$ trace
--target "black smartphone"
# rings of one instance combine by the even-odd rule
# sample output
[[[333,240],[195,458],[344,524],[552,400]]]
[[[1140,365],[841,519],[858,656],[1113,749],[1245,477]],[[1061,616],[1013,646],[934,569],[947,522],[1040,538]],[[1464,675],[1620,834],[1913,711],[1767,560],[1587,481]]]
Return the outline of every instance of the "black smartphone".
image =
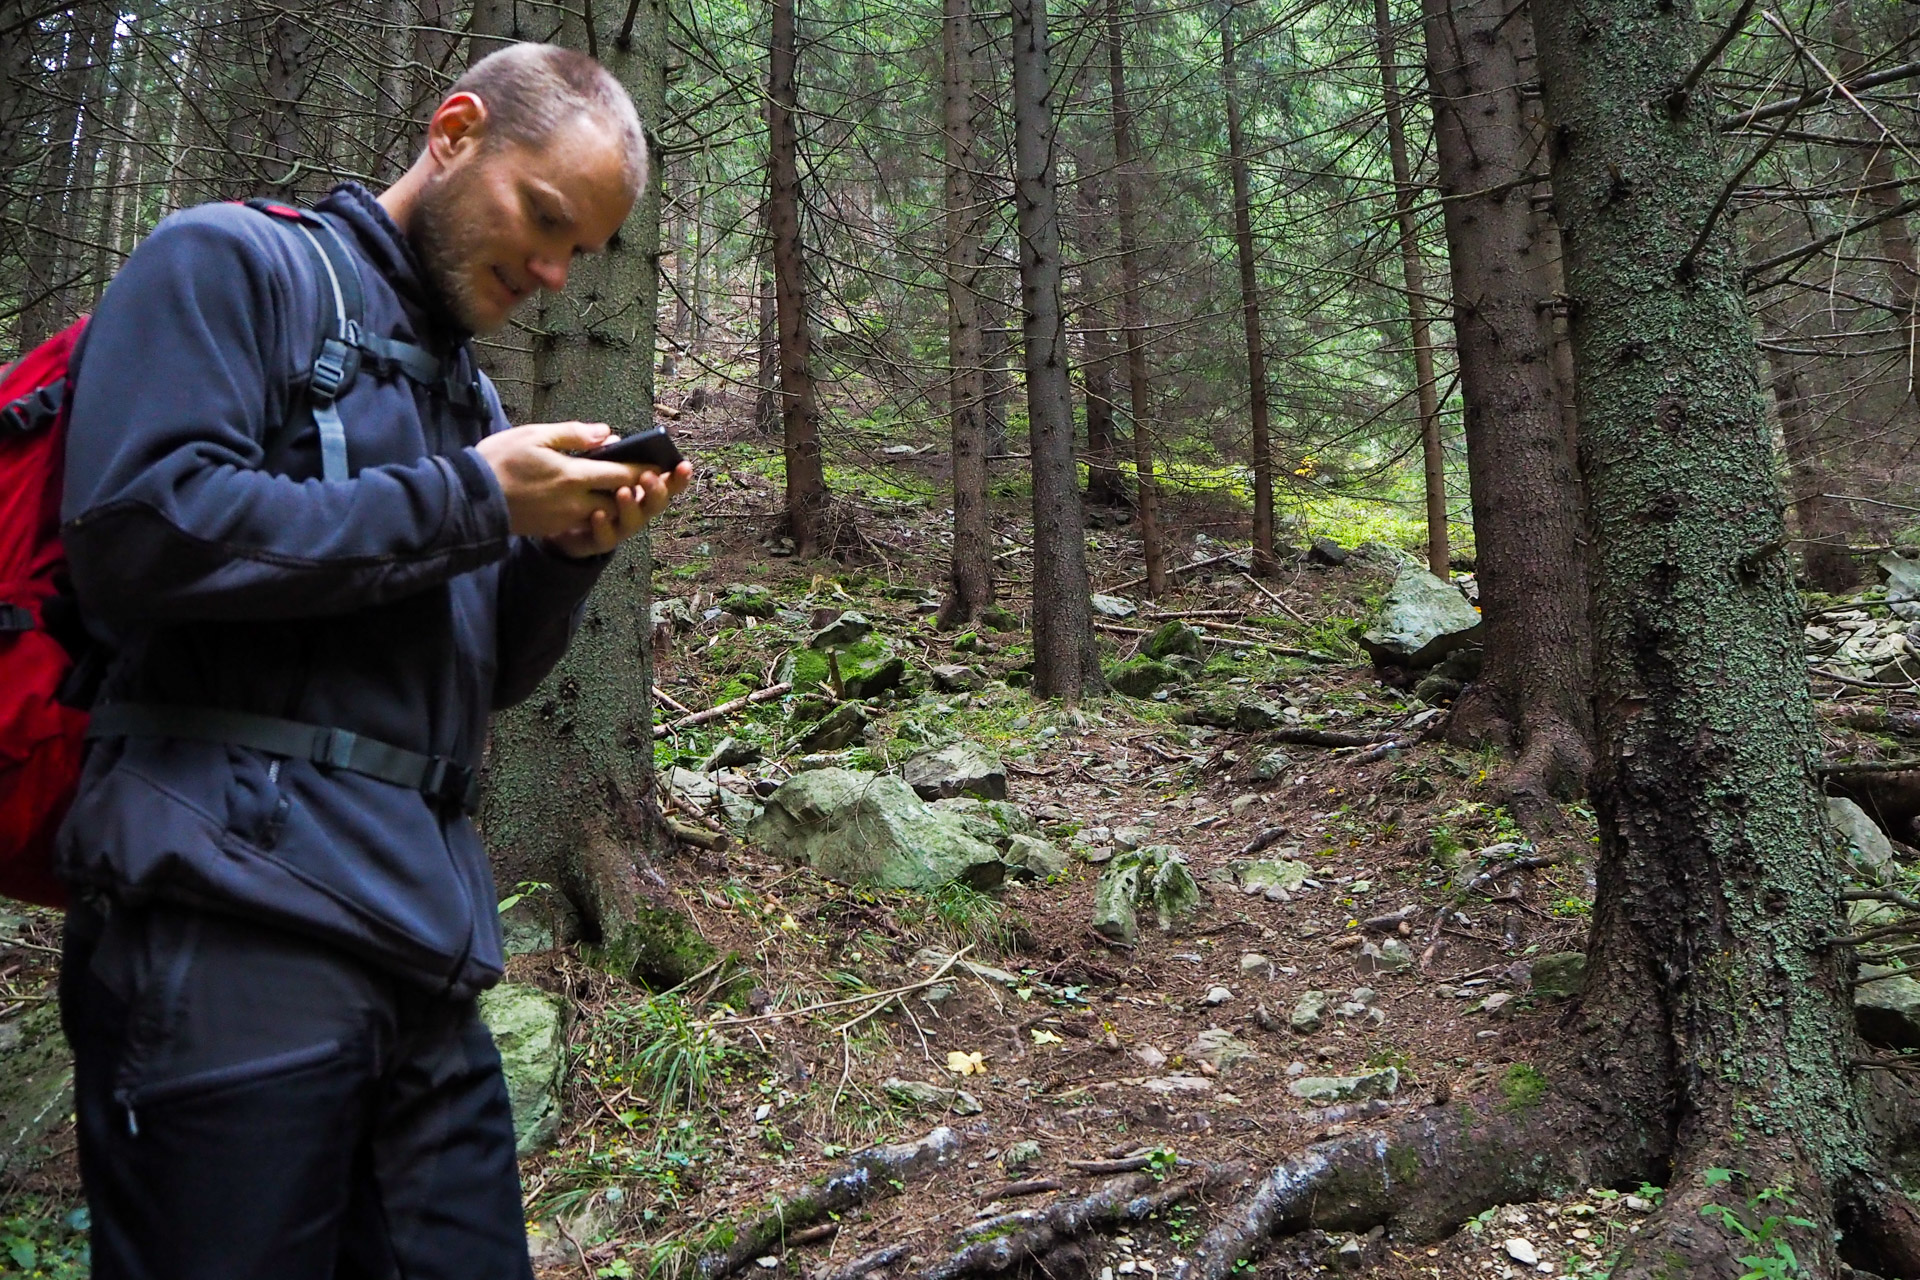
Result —
[[[592,460],[647,465],[655,467],[664,472],[670,472],[683,460],[683,456],[667,431],[658,427],[650,428],[618,438],[577,456]]]

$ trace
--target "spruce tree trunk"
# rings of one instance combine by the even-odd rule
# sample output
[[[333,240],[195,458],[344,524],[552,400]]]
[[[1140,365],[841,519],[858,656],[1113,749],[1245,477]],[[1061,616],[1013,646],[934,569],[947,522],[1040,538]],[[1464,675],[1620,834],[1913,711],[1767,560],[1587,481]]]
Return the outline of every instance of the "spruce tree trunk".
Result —
[[[1125,339],[1136,478],[1136,503],[1148,598],[1164,596],[1168,583],[1158,517],[1158,496],[1151,428],[1151,390],[1146,356],[1144,306],[1141,297],[1137,251],[1136,209],[1138,178],[1131,132],[1131,113],[1125,78],[1123,0],[1107,0],[1108,57],[1116,176],[1116,201],[1122,283],[1121,306]]]
[[[1613,1277],[1739,1277],[1749,1245],[1700,1213],[1710,1203],[1741,1210],[1760,1189],[1789,1185],[1798,1213],[1817,1225],[1783,1231],[1812,1275],[1835,1274],[1835,1199],[1863,1192],[1869,1157],[1850,1072],[1859,1051],[1849,998],[1847,952],[1826,942],[1839,931],[1840,871],[1813,774],[1818,742],[1802,653],[1800,611],[1785,553],[1786,535],[1757,379],[1741,264],[1729,224],[1710,219],[1729,174],[1708,93],[1676,94],[1703,52],[1698,15],[1689,0],[1534,0],[1540,74],[1552,127],[1552,180],[1562,229],[1595,545],[1591,568],[1596,641],[1598,885],[1585,1012],[1588,1026],[1610,1047],[1617,1103],[1650,1123],[1671,1125],[1674,1164],[1666,1198],[1624,1252]],[[1715,1168],[1742,1175],[1731,1185],[1715,1185]]]
[[[1519,751],[1504,786],[1529,822],[1548,817],[1553,797],[1582,790],[1591,764],[1590,646],[1584,566],[1582,485],[1556,393],[1550,308],[1558,256],[1548,228],[1531,212],[1521,169],[1538,150],[1537,131],[1527,119],[1520,92],[1533,64],[1531,22],[1497,0],[1427,0],[1425,7],[1428,75],[1450,265],[1481,604],[1485,623],[1484,672],[1456,706],[1448,736],[1461,743],[1495,743]]]
[[[943,23],[946,268],[948,335],[948,406],[951,440],[953,534],[948,593],[937,618],[942,629],[965,625],[993,601],[994,589],[991,538],[988,522],[984,368],[978,302],[981,253],[981,211],[974,198],[974,173],[980,162],[975,154],[974,23],[972,0],[945,0]]]
[[[1441,435],[1431,332],[1426,310],[1425,280],[1413,207],[1415,194],[1405,136],[1402,103],[1397,81],[1394,32],[1388,0],[1375,0],[1375,19],[1391,165],[1395,190],[1394,202],[1416,375],[1416,394],[1423,456],[1428,558],[1431,573],[1445,580],[1449,572],[1449,557],[1444,453]]]
[[[1103,686],[1093,639],[1083,526],[1075,462],[1066,337],[1061,299],[1062,267],[1055,175],[1056,157],[1046,0],[1012,0],[1013,80],[1017,210],[1025,360],[1033,482],[1034,549],[1033,618],[1036,694],[1072,703]]]
[[[565,658],[532,697],[494,720],[481,822],[503,891],[526,879],[557,886],[601,964],[650,983],[672,986],[710,962],[711,952],[649,863],[649,855],[671,848],[653,793],[650,550],[644,533],[621,547],[587,603],[585,618]],[[597,420],[623,429],[652,422],[652,359],[657,323],[660,196],[657,170],[607,253],[577,260],[566,293],[545,296],[538,326],[531,421]],[[643,121],[650,127],[665,116],[665,0],[642,0],[627,49],[599,40],[607,67],[631,90]],[[566,44],[584,48],[583,30],[562,31]]]
[[[1079,257],[1077,314],[1082,358],[1080,367],[1087,441],[1085,458],[1089,475],[1083,501],[1089,506],[1123,506],[1128,504],[1116,459],[1117,435],[1114,417],[1113,378],[1116,350],[1108,317],[1109,278],[1105,261],[1110,240],[1106,233],[1108,210],[1097,163],[1088,152],[1076,153],[1076,249]]]
[[[786,519],[799,556],[811,557],[820,553],[828,495],[824,478],[816,395],[810,364],[811,341],[807,291],[800,225],[800,194],[795,120],[797,47],[796,0],[773,0],[769,92],[767,109],[770,162],[770,212],[778,320],[781,418],[783,426],[786,479]]]
[[[1236,248],[1247,356],[1251,431],[1251,462],[1254,488],[1252,530],[1254,572],[1263,577],[1277,571],[1274,541],[1274,495],[1269,400],[1250,206],[1249,178],[1234,57],[1235,2],[1229,0],[1221,19],[1221,75],[1226,104]]]

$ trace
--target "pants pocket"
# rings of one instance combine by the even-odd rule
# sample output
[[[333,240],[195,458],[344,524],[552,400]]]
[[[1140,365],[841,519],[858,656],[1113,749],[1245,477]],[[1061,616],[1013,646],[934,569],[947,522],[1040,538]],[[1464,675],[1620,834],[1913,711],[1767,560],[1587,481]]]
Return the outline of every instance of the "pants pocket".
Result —
[[[208,1100],[222,1094],[285,1082],[333,1061],[339,1056],[343,1044],[338,1040],[330,1040],[264,1057],[194,1072],[173,1078],[120,1087],[113,1096],[125,1114],[129,1136],[139,1136],[139,1114],[143,1109]]]

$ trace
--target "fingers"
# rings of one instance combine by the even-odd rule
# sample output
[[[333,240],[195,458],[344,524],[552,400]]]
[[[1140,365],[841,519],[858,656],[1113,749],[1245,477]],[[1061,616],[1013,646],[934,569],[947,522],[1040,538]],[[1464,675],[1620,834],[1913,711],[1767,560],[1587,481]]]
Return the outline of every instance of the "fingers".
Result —
[[[575,453],[597,447],[606,442],[613,433],[606,423],[569,422],[530,424],[518,429],[533,435],[533,442],[562,452]]]

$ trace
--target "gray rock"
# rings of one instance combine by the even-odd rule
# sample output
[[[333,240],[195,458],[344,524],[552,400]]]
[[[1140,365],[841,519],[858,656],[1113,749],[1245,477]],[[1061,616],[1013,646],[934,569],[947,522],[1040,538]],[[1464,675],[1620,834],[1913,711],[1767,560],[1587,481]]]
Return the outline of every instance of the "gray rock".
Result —
[[[700,771],[706,773],[756,763],[762,759],[761,747],[730,736],[721,739],[701,764]]]
[[[1920,601],[1920,561],[1889,553],[1878,561],[1878,568],[1887,575],[1887,599],[1890,604]]]
[[[762,806],[751,798],[721,785],[714,775],[675,766],[668,771],[666,782],[676,798],[699,812],[714,816],[733,826],[743,826],[759,816]],[[726,774],[727,778],[739,778],[737,774]]]
[[[1863,964],[1858,972],[1862,983],[1853,990],[1857,1026],[1862,1037],[1877,1044],[1904,1049],[1920,1049],[1920,981],[1905,975],[1908,971]]]
[[[1256,698],[1249,698],[1240,702],[1234,712],[1233,727],[1242,732],[1261,732],[1278,727],[1285,722],[1285,707],[1278,702]]]
[[[1465,686],[1459,681],[1437,673],[1430,673],[1422,678],[1414,687],[1413,694],[1423,702],[1435,706],[1447,704],[1457,697]]]
[[[1122,619],[1134,616],[1138,613],[1138,606],[1129,599],[1115,595],[1093,594],[1090,599],[1090,607],[1093,615],[1114,619]]]
[[[1336,542],[1328,538],[1320,537],[1313,539],[1304,557],[1311,563],[1333,566],[1345,564],[1350,554]]]
[[[1351,554],[1353,558],[1365,561],[1371,565],[1391,573],[1396,573],[1401,569],[1409,567],[1425,569],[1428,563],[1420,557],[1405,549],[1376,541],[1366,541],[1355,548]]]
[[[1586,968],[1586,956],[1584,952],[1572,951],[1547,955],[1534,961],[1531,970],[1531,989],[1535,995],[1548,999],[1566,999],[1579,995],[1584,988]]]
[[[1233,993],[1228,987],[1216,985],[1210,988],[1203,999],[1208,1006],[1221,1006],[1233,1000]]]
[[[10,1029],[7,1046],[0,1048],[0,1175],[13,1180],[39,1166],[51,1153],[50,1139],[73,1111],[73,1072],[71,1056],[60,1030],[57,1004],[49,1001],[35,1005],[3,1025]]]
[[[870,717],[866,708],[856,701],[841,704],[798,738],[796,745],[806,752],[813,753],[837,751],[862,739]]]
[[[1393,1097],[1399,1086],[1399,1074],[1396,1068],[1388,1067],[1373,1072],[1354,1076],[1320,1077],[1302,1077],[1289,1083],[1289,1092],[1298,1097],[1323,1105],[1360,1099],[1383,1099]]]
[[[1111,837],[1113,844],[1120,850],[1125,851],[1134,850],[1151,841],[1153,833],[1151,828],[1143,825],[1123,825],[1113,829]]]
[[[940,664],[932,667],[930,672],[936,690],[949,693],[974,690],[980,686],[980,678],[970,667],[959,664]]]
[[[1421,668],[1439,661],[1455,649],[1479,640],[1482,618],[1456,587],[1419,568],[1406,568],[1398,574],[1373,623],[1356,638],[1377,664]]]
[[[1011,835],[1003,857],[1010,872],[1022,872],[1043,881],[1065,872],[1068,862],[1067,854],[1049,841],[1025,834]]]
[[[1010,1144],[1002,1154],[1001,1161],[1003,1168],[1010,1173],[1015,1173],[1028,1168],[1038,1163],[1042,1156],[1042,1148],[1036,1140],[1028,1139]]]
[[[993,752],[977,744],[962,741],[908,759],[903,769],[904,779],[921,798],[932,800],[971,796],[983,799],[1004,800],[1007,793],[1007,776],[1005,765]]]
[[[1131,1052],[1133,1056],[1151,1071],[1157,1071],[1167,1064],[1167,1055],[1154,1046],[1149,1045],[1140,1047]]]
[[[766,812],[748,828],[749,837],[772,853],[796,863],[806,862],[822,875],[840,882],[925,890],[956,881],[987,888],[1002,881],[1005,870],[998,849],[974,836],[960,817],[924,803],[901,778],[830,767],[795,775],[768,798]]]
[[[1291,766],[1291,759],[1283,750],[1274,749],[1265,752],[1257,759],[1251,770],[1251,777],[1257,781],[1271,781],[1283,775]]]
[[[1271,959],[1258,953],[1245,953],[1241,958],[1239,964],[1240,971],[1244,977],[1258,979],[1271,980],[1275,974],[1275,967]]]
[[[650,608],[650,624],[657,629],[663,627],[675,632],[690,630],[698,623],[687,602],[676,597],[664,597],[653,601]]]
[[[1105,866],[1095,888],[1093,927],[1104,936],[1130,943],[1138,937],[1137,911],[1148,904],[1154,908],[1159,926],[1165,932],[1176,919],[1189,915],[1198,908],[1201,891],[1179,850],[1167,845],[1153,845],[1120,854]]]
[[[1827,804],[1829,823],[1842,839],[1850,856],[1860,869],[1876,880],[1884,879],[1896,869],[1894,853],[1886,835],[1855,801],[1841,797],[1828,797]]]
[[[1379,944],[1370,942],[1363,944],[1355,960],[1355,968],[1361,972],[1379,972],[1396,973],[1403,972],[1413,967],[1415,958],[1406,943],[1397,938],[1390,938]]]
[[[1212,1083],[1203,1076],[1175,1074],[1145,1081],[1143,1087],[1152,1092],[1164,1094],[1191,1093],[1206,1093],[1212,1090]]]
[[[1004,851],[1010,846],[1011,838],[1016,835],[1039,836],[1040,829],[1031,816],[1017,805],[1007,801],[985,800],[973,797],[957,797],[933,802],[931,807],[942,813],[951,815],[960,821],[969,834]]]
[[[1176,656],[1196,658],[1201,654],[1202,637],[1196,629],[1181,621],[1169,621],[1156,630],[1141,646],[1141,651],[1151,658],[1163,660]]]
[[[560,999],[534,986],[505,982],[480,994],[476,1005],[499,1050],[513,1117],[517,1153],[523,1157],[545,1149],[559,1132],[561,1114],[557,1085],[565,1048],[565,1005]]]
[[[951,1110],[952,1114],[964,1116],[979,1114],[983,1109],[977,1098],[964,1090],[894,1077],[882,1081],[883,1090],[894,1097],[923,1106],[939,1107]]]
[[[1294,860],[1259,860],[1236,867],[1236,875],[1242,891],[1250,895],[1260,895],[1274,901],[1287,901],[1302,885],[1310,872],[1306,863]]]
[[[1304,1034],[1315,1032],[1321,1029],[1330,1004],[1329,996],[1325,991],[1311,990],[1302,995],[1296,1003],[1288,1023],[1294,1031]]]
[[[1240,1062],[1259,1056],[1254,1049],[1224,1029],[1209,1028],[1200,1032],[1186,1052],[1189,1057],[1209,1063],[1223,1072]]]
[[[808,647],[817,650],[845,647],[857,643],[872,632],[873,624],[866,616],[856,611],[848,610],[816,630],[808,639]]]

